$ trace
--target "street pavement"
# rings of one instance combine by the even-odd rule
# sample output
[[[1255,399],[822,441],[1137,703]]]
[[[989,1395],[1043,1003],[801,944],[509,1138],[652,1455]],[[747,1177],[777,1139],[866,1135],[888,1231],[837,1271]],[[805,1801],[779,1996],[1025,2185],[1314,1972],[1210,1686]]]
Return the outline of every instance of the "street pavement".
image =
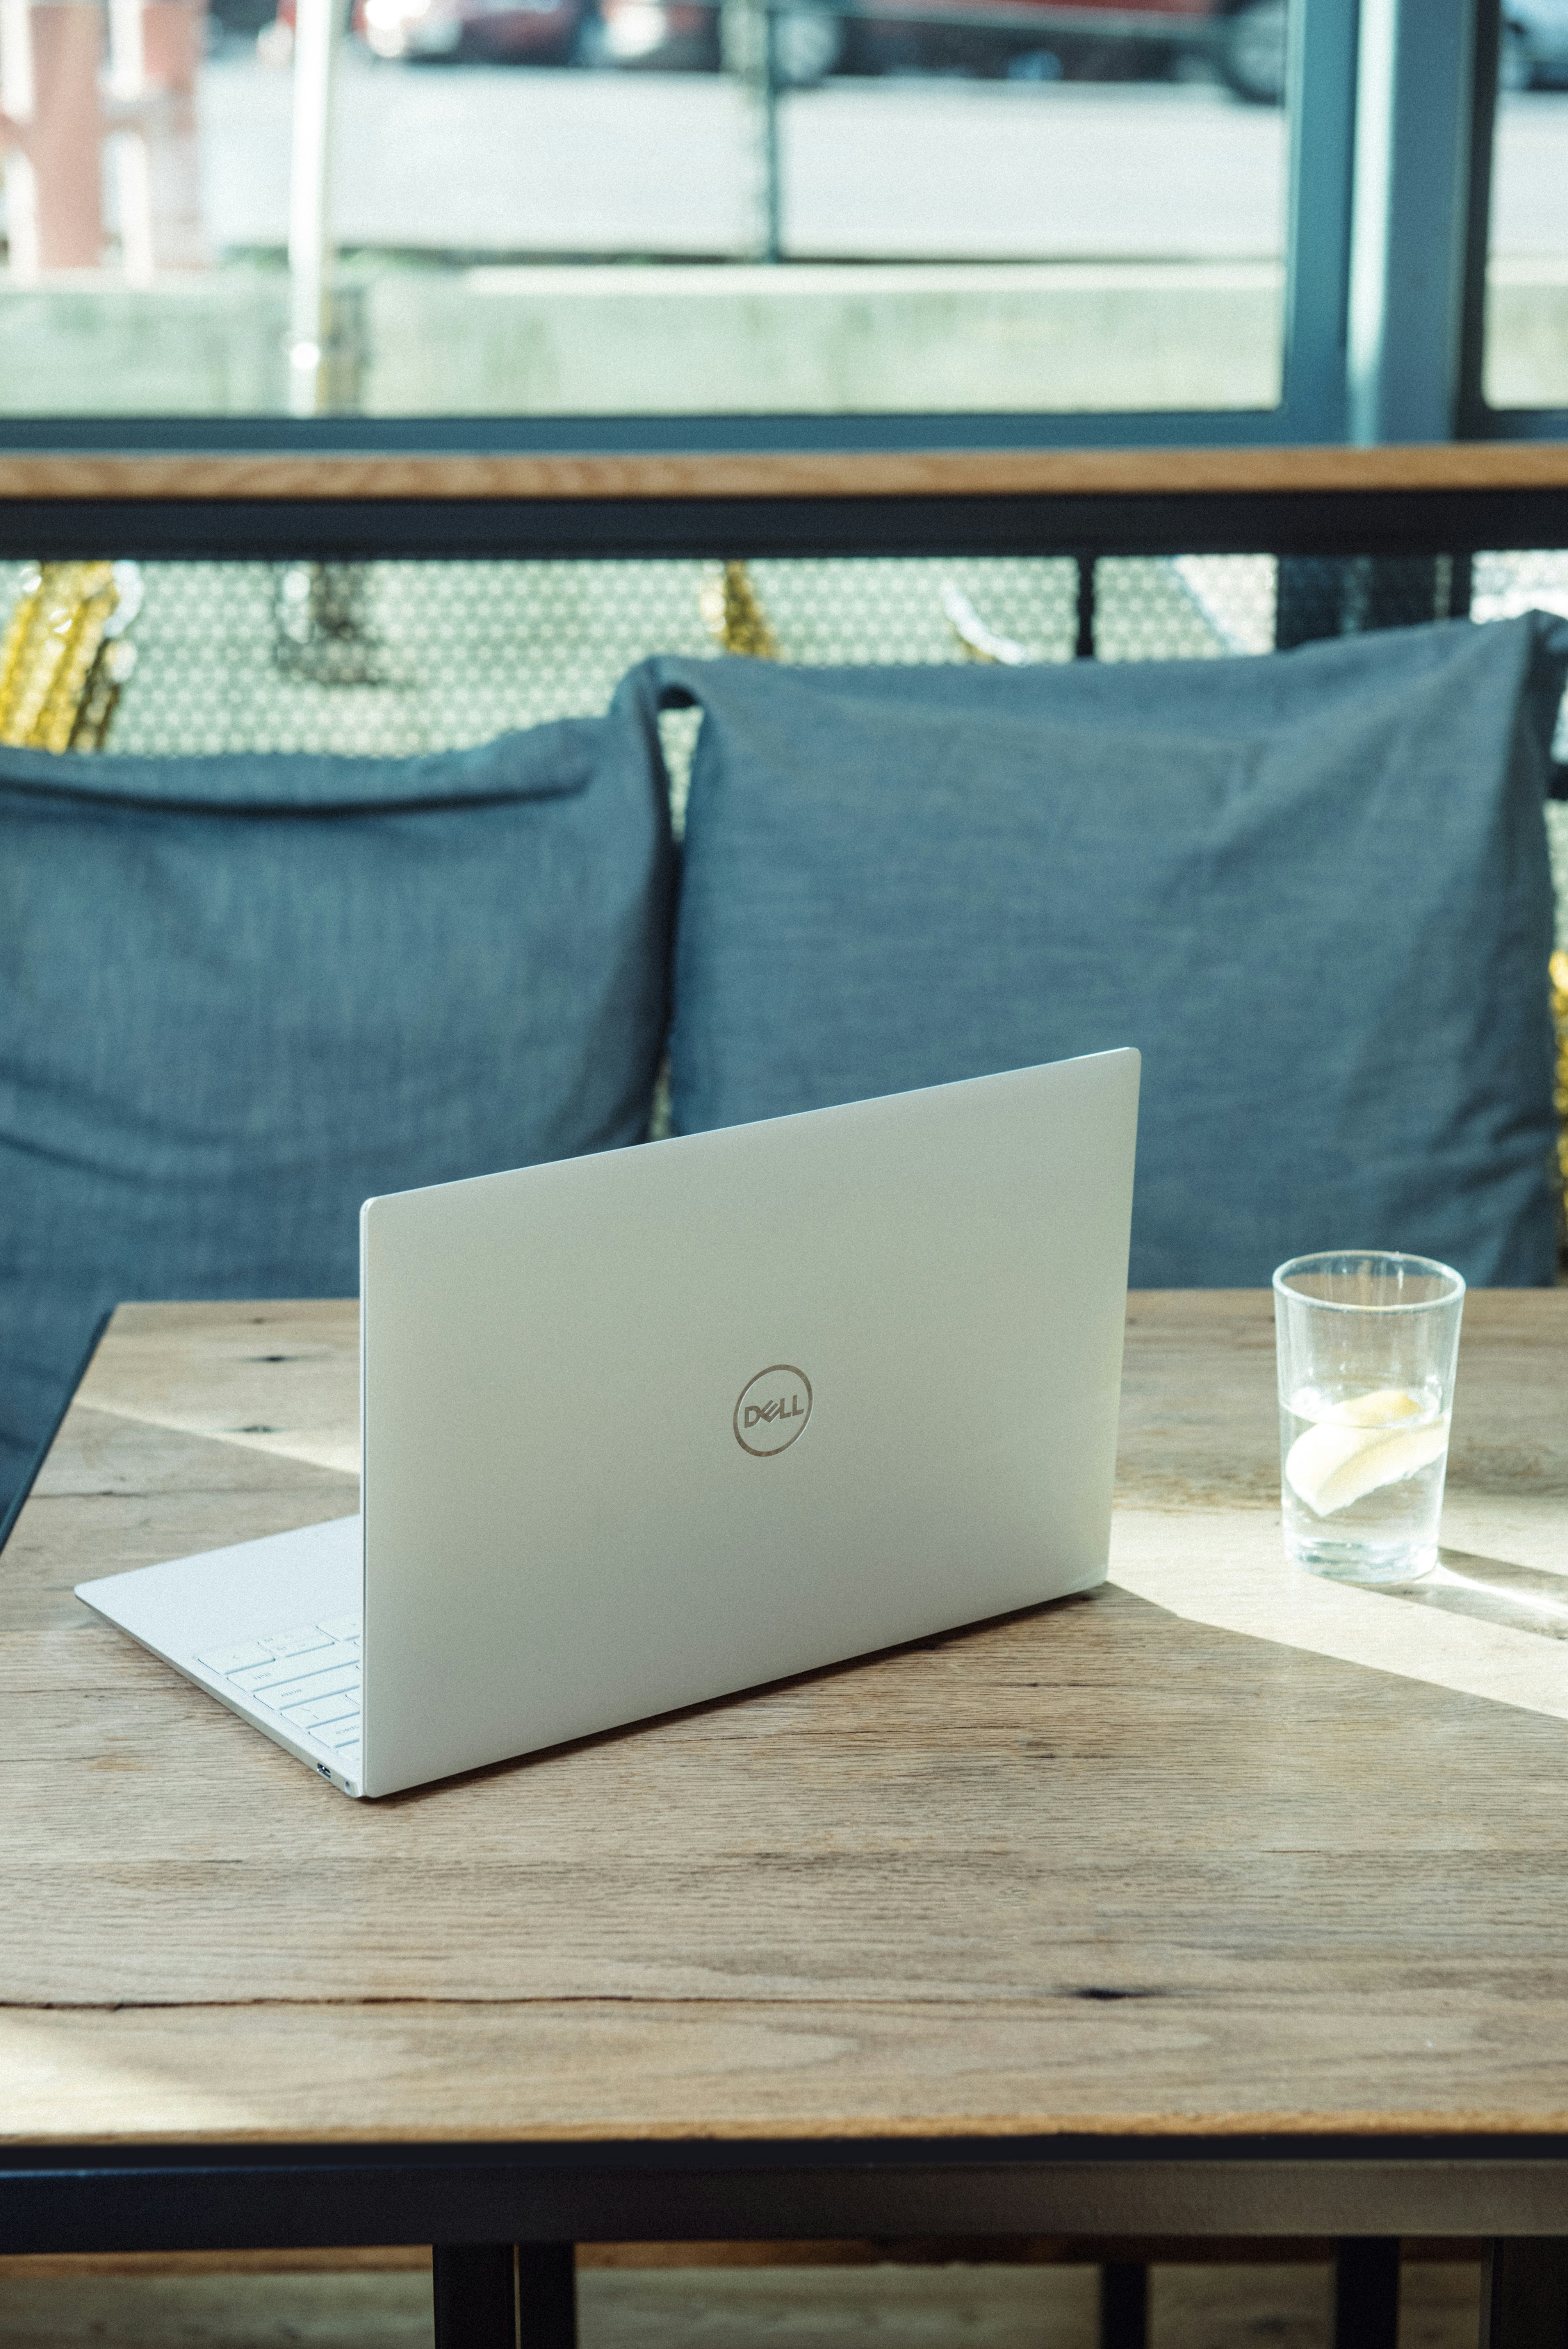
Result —
[[[799,259],[1268,260],[1282,254],[1285,213],[1284,119],[1208,85],[1057,85],[892,78],[840,81],[783,100],[780,139],[785,249]],[[756,250],[760,205],[758,121],[744,91],[726,77],[378,64],[350,49],[341,75],[334,218],[342,243],[467,255],[738,255]],[[279,247],[285,240],[292,77],[242,56],[217,58],[205,69],[200,97],[207,232],[217,248]],[[1506,99],[1500,124],[1495,248],[1515,255],[1568,254],[1568,92]]]
[[[1281,118],[1202,86],[1119,88],[907,78],[841,81],[784,99],[780,138],[785,247],[798,258],[1268,258],[1282,251],[1284,137]],[[339,87],[339,140],[332,210],[343,243],[467,254],[734,255],[755,250],[760,194],[758,124],[747,94],[727,77],[377,65],[350,52]],[[200,96],[208,232],[218,247],[281,245],[285,236],[291,77],[273,67],[221,59],[207,68]]]

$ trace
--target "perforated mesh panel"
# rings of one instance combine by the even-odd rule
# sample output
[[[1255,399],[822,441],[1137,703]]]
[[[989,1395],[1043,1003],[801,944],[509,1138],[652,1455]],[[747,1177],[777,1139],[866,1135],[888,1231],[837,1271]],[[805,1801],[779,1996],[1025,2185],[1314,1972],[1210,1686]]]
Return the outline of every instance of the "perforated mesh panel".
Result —
[[[138,667],[123,693],[106,750],[110,754],[272,749],[393,755],[482,741],[509,728],[602,710],[624,670],[649,652],[717,653],[698,605],[715,566],[695,562],[395,562],[327,568],[253,564],[152,564],[143,566],[144,604],[133,628]],[[943,606],[943,589],[955,586],[990,624],[1038,660],[1070,658],[1075,642],[1076,567],[1052,561],[760,562],[751,574],[787,659],[810,663],[948,661],[968,657]]]
[[[698,601],[714,566],[694,562],[515,562],[278,566],[256,563],[146,564],[144,603],[132,631],[139,658],[106,747],[110,753],[294,748],[394,755],[482,740],[507,728],[601,709],[624,669],[649,651],[714,652]],[[750,575],[785,659],[804,663],[936,662],[969,658],[951,614],[955,605],[1029,660],[1070,659],[1078,638],[1078,566],[1057,557],[758,561]],[[1449,604],[1448,558],[1369,567],[1357,558],[1330,563],[1245,555],[1098,560],[1094,566],[1093,647],[1102,660],[1204,657],[1269,650],[1282,615],[1318,636],[1439,616]],[[1552,553],[1476,557],[1473,609],[1480,618],[1544,602],[1568,606],[1568,555]],[[0,603],[10,605],[21,566],[0,566]]]
[[[630,562],[393,562],[338,566],[166,563],[143,565],[144,601],[130,632],[138,661],[117,709],[104,755],[297,749],[390,756],[470,743],[553,717],[600,712],[624,670],[648,652],[716,653],[699,600],[716,564],[655,560]],[[951,662],[973,657],[960,633],[1010,657],[1055,662],[1073,658],[1086,618],[1076,562],[1054,558],[758,560],[748,574],[785,660],[808,664]],[[1283,642],[1430,619],[1462,601],[1463,570],[1448,559],[1286,558],[1260,555],[1101,558],[1092,564],[1092,639],[1101,660],[1191,658],[1262,653]],[[1568,614],[1568,552],[1479,554],[1470,567],[1470,611],[1483,621],[1541,605]],[[665,731],[679,797],[696,724],[695,714],[673,713]],[[1549,812],[1568,945],[1568,808]],[[11,606],[23,566],[0,564],[0,616]]]
[[[172,564],[144,566],[145,603],[135,629],[139,667],[124,693],[108,747],[113,751],[215,751],[246,748],[397,755],[476,743],[551,718],[601,712],[623,671],[649,649],[711,650],[696,608],[703,567],[687,564],[390,563],[356,566]]]

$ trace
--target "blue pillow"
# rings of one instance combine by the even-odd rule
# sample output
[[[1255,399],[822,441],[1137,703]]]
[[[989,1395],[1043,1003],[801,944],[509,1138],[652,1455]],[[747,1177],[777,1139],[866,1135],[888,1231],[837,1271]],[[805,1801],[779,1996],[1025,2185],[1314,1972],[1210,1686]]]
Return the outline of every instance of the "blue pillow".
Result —
[[[1553,907],[1542,814],[1553,725],[1568,665],[1568,627],[1538,616],[1482,627],[1463,623],[1353,637],[1251,660],[1026,668],[793,670],[746,660],[650,663],[648,697],[701,704],[678,917],[672,1081],[675,1130],[690,1132],[1125,1044],[1142,1050],[1143,1083],[1130,1278],[1138,1287],[1258,1285],[1290,1254],[1332,1246],[1396,1247],[1449,1259],[1477,1283],[1544,1284],[1554,1277],[1553,1056],[1546,991]]]
[[[672,865],[666,808],[651,719],[627,698],[604,720],[557,722],[468,750],[397,761],[324,757],[119,758],[0,750],[0,1506],[54,1420],[98,1315],[121,1299],[342,1295],[357,1291],[357,1210],[366,1195],[633,1143],[645,1136],[665,1018]]]

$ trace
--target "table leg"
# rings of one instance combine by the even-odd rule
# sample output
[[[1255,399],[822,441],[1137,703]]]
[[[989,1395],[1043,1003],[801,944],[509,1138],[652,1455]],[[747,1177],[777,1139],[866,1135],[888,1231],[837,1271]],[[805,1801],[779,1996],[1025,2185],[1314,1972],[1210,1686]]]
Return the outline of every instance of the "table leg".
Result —
[[[516,2253],[511,2244],[434,2245],[432,2259],[435,2349],[517,2349]]]
[[[1148,2349],[1148,2269],[1142,2262],[1116,2261],[1103,2263],[1100,2270],[1099,2303],[1099,2349]]]
[[[1557,2239],[1499,2239],[1489,2243],[1482,2278],[1480,2317],[1480,2349],[1568,2349],[1568,2240]]]
[[[577,2349],[574,2248],[572,2243],[535,2243],[518,2246],[518,2297],[521,2349]]]
[[[1398,2349],[1400,2242],[1398,2239],[1341,2239],[1336,2249],[1334,2349]]]

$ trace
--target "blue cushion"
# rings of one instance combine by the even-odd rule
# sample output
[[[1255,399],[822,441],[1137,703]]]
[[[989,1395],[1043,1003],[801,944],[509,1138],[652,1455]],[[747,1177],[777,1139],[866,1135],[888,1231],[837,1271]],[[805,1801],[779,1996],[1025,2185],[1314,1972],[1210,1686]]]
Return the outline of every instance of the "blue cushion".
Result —
[[[1393,1246],[1451,1260],[1474,1282],[1539,1284],[1553,1278],[1552,1054],[1545,981],[1553,914],[1542,812],[1552,729],[1568,661],[1568,628],[1534,616],[1483,627],[1463,623],[1349,638],[1253,660],[1023,668],[794,670],[741,660],[650,664],[645,691],[703,709],[686,822],[671,1060],[675,1128],[688,1132],[1127,1044],[1145,1055],[1131,1274],[1136,1286],[1259,1285],[1290,1254],[1325,1247]]]
[[[666,804],[646,714],[625,699],[605,719],[550,724],[469,750],[401,761],[276,756],[156,760],[0,750],[0,1483],[14,1485],[55,1414],[98,1315],[120,1299],[347,1295],[357,1290],[357,1208],[367,1195],[636,1142],[645,1135],[665,1021],[671,876]]]

